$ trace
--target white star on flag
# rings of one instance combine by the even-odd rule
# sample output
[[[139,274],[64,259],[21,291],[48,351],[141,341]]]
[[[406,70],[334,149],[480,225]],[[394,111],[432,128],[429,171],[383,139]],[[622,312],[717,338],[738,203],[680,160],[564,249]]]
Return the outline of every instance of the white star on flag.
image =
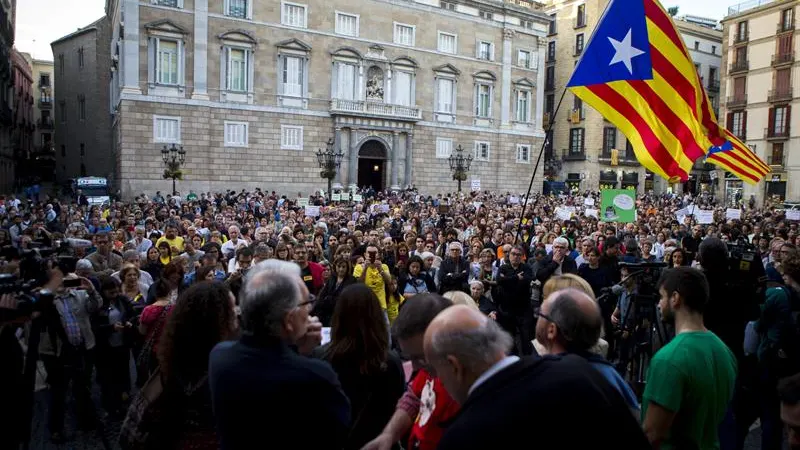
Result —
[[[636,57],[645,53],[646,52],[633,47],[631,43],[631,30],[630,28],[622,41],[618,41],[608,36],[608,38],[615,50],[615,53],[609,65],[610,66],[622,62],[632,76],[632,65],[631,60]]]

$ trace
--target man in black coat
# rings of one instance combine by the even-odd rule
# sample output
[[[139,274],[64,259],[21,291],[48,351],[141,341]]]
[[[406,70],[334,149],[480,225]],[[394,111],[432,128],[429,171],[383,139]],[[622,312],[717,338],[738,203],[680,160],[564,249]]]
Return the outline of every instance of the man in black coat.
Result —
[[[448,427],[437,449],[449,450],[533,448],[554,449],[616,448],[630,450],[649,449],[650,445],[636,420],[619,394],[600,373],[581,357],[576,355],[552,356],[537,359],[506,356],[512,338],[479,312],[466,306],[456,305],[441,312],[426,330],[424,344],[426,362],[431,365],[452,397],[462,405],[460,412]],[[532,433],[532,427],[540,431]]]
[[[529,265],[522,263],[522,257],[525,250],[520,246],[514,246],[508,254],[510,262],[501,266],[498,273],[497,279],[500,295],[496,300],[500,314],[498,319],[507,330],[519,339],[518,353],[528,355],[532,354],[532,330],[530,326],[532,314],[530,299],[531,282],[533,281],[533,272]]]
[[[566,238],[560,237],[554,240],[552,248],[552,253],[548,255],[539,263],[539,267],[535,275],[536,279],[541,282],[542,286],[554,275],[560,275],[568,273],[577,274],[577,265],[574,259],[569,256],[569,242]]]

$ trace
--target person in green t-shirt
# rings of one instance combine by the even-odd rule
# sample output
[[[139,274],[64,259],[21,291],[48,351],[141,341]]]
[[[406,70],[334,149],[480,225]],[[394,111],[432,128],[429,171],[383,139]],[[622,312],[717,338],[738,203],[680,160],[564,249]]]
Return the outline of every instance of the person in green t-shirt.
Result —
[[[644,431],[655,449],[692,448],[719,449],[718,428],[726,413],[733,395],[737,369],[735,357],[728,347],[713,333],[704,327],[703,310],[709,299],[709,286],[703,273],[696,269],[688,267],[677,267],[665,271],[659,282],[660,301],[659,306],[663,320],[674,324],[676,337],[656,353],[651,361],[647,376],[647,381],[642,404],[642,418]]]

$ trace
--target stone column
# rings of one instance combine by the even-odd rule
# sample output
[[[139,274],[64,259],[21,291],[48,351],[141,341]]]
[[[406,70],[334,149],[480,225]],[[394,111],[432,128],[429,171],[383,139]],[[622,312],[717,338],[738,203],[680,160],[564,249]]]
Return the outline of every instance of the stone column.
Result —
[[[140,65],[139,50],[140,46],[139,37],[139,0],[125,0],[122,6],[125,20],[123,51],[123,83],[122,94],[142,94],[139,82],[139,73]]]
[[[194,32],[193,36],[194,44],[194,50],[193,54],[194,62],[194,69],[193,73],[194,85],[192,95],[192,99],[201,100],[209,100],[207,83],[208,61],[208,0],[194,0],[195,4],[194,25]]]
[[[408,186],[412,184],[412,167],[413,161],[412,150],[413,134],[409,132],[406,136],[406,151],[404,177],[404,186]]]
[[[335,127],[334,148],[335,152],[341,151],[346,155],[342,158],[341,162],[343,166],[349,162],[348,153],[347,149],[342,149],[341,140],[342,142],[341,135],[342,130],[341,127]],[[333,184],[333,189],[338,190],[344,189],[341,181],[341,174],[342,166],[340,165],[337,169]]]
[[[511,83],[512,55],[512,40],[515,35],[515,31],[510,29],[503,29],[503,41],[501,79],[501,125],[505,127],[510,126],[511,110]]]
[[[545,58],[547,47],[547,42],[541,38],[538,41],[538,52],[537,57],[538,61],[536,89],[536,104],[535,121],[534,126],[542,128],[545,132],[543,125],[544,104],[545,96],[544,92],[546,67]],[[551,117],[551,122],[554,120]]]
[[[400,186],[398,185],[399,177],[399,160],[400,146],[400,142],[399,138],[400,136],[398,131],[394,131],[393,134],[392,151],[391,162],[392,166],[391,168],[390,189],[394,191],[400,191]]]
[[[350,130],[350,157],[348,169],[348,178],[349,188],[352,190],[357,188],[358,156],[358,149],[357,145],[358,141],[357,133],[358,129],[352,128]]]

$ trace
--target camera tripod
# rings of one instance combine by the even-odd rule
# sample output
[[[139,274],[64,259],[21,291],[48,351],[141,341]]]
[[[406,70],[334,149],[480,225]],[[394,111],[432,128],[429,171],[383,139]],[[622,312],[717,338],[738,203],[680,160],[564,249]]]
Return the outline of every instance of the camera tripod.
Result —
[[[636,293],[631,296],[624,315],[625,320],[619,331],[619,361],[617,368],[621,375],[631,383],[638,396],[642,396],[646,382],[647,373],[652,357],[658,349],[666,343],[667,333],[657,313],[657,303],[660,297],[656,294],[640,294]],[[629,333],[626,338],[622,338],[622,333]]]

